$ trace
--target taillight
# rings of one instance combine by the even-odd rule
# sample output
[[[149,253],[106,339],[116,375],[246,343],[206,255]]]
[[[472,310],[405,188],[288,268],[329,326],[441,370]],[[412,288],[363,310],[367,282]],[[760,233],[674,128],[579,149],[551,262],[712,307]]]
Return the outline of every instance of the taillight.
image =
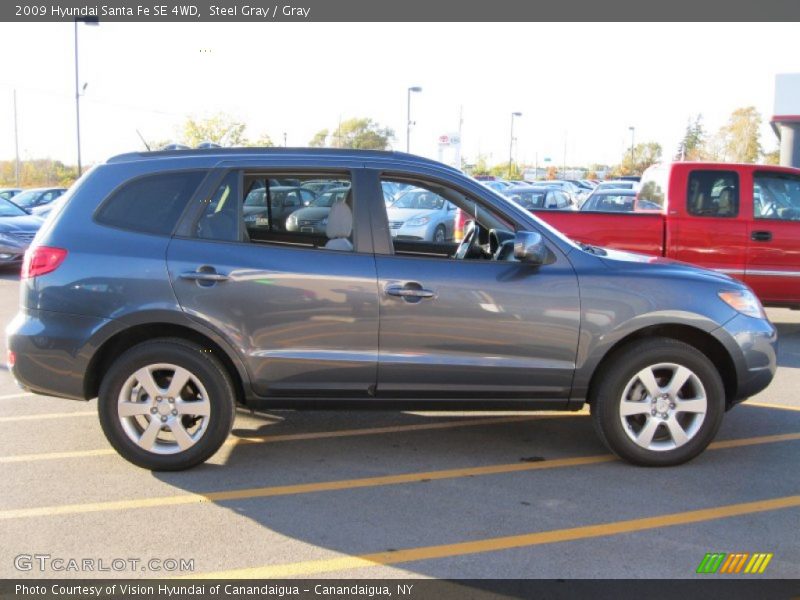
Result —
[[[8,350],[7,353],[7,365],[9,369],[13,368],[15,366],[16,360],[16,356],[14,351]]]
[[[66,249],[44,246],[31,247],[25,252],[21,272],[21,279],[34,278],[51,272],[57,269],[63,262],[68,254]]]

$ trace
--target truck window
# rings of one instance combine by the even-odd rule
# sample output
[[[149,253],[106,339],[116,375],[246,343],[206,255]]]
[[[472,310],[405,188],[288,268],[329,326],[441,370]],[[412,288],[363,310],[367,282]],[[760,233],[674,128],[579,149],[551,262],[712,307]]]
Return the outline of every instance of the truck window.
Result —
[[[738,216],[739,210],[739,181],[738,174],[733,171],[705,170],[697,170],[690,173],[688,182],[687,199],[687,212],[694,216],[732,218]]]
[[[754,176],[754,218],[759,219],[771,219],[795,221],[800,220],[800,178],[787,174],[757,172]]]
[[[668,171],[663,165],[657,165],[647,169],[643,174],[639,190],[637,196],[638,200],[644,204],[648,209],[664,208],[666,194]]]

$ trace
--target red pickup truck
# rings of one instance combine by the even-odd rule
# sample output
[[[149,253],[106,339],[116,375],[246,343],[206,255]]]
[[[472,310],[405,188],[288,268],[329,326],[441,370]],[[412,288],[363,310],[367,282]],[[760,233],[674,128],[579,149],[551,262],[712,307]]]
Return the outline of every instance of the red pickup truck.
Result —
[[[575,240],[594,245],[667,257],[723,272],[747,282],[765,305],[800,308],[800,169],[764,165],[680,162],[653,166],[644,172],[632,213],[610,213],[536,210],[536,215]]]

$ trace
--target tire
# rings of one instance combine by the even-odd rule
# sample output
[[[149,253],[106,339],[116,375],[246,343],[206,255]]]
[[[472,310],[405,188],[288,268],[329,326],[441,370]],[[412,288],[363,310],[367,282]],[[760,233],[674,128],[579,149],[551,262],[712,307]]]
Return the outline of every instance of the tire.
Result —
[[[671,466],[685,463],[700,454],[712,441],[720,427],[725,410],[725,391],[721,377],[711,361],[697,349],[685,343],[669,338],[653,338],[635,342],[614,355],[611,361],[596,376],[598,382],[590,398],[592,420],[598,436],[610,450],[620,458],[641,466]]]
[[[234,425],[235,393],[231,378],[218,359],[198,345],[179,338],[166,338],[144,342],[132,347],[117,358],[102,379],[98,400],[99,420],[107,440],[123,458],[140,467],[156,471],[175,471],[190,468],[207,460],[220,448]]]
[[[440,225],[434,230],[432,241],[435,243],[442,243],[446,241],[446,230],[444,226]]]

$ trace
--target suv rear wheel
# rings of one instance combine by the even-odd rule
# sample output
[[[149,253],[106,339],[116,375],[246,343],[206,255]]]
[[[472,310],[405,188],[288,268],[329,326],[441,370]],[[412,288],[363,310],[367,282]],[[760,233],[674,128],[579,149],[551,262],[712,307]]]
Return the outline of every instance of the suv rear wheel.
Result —
[[[234,390],[228,373],[214,356],[199,346],[181,339],[161,339],[138,344],[118,357],[104,377],[100,387],[98,405],[101,426],[109,442],[127,460],[141,467],[156,470],[181,470],[202,463],[213,455],[225,441],[232,427],[234,415]]]
[[[667,466],[681,464],[700,454],[710,443],[718,431],[724,413],[725,393],[721,377],[711,361],[696,348],[674,339],[658,338],[635,342],[615,357],[609,367],[598,374],[599,382],[591,400],[592,419],[599,437],[616,455],[633,463],[646,466]]]

